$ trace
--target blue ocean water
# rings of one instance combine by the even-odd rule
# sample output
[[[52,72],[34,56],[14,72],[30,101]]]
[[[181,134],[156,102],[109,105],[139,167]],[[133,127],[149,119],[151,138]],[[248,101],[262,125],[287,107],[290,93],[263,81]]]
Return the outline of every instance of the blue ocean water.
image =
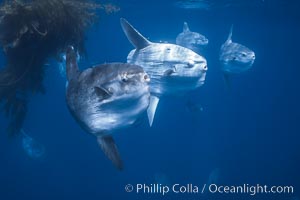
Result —
[[[188,22],[191,29],[206,35],[210,42],[203,54],[208,62],[208,69],[205,85],[195,91],[181,97],[166,97],[161,99],[153,127],[149,127],[145,117],[139,125],[117,132],[114,136],[125,165],[124,171],[117,171],[100,149],[94,137],[84,132],[74,120],[66,107],[65,96],[66,80],[60,75],[58,66],[54,61],[50,62],[45,82],[47,94],[34,96],[30,99],[29,110],[23,129],[33,138],[45,147],[45,154],[40,159],[33,159],[27,155],[22,146],[22,137],[8,137],[5,131],[6,119],[1,113],[0,140],[0,199],[6,200],[21,199],[52,199],[87,199],[91,200],[110,199],[268,199],[288,200],[299,198],[300,178],[300,141],[299,133],[300,105],[299,63],[300,29],[299,12],[300,4],[296,1],[271,0],[257,1],[240,1],[236,6],[234,1],[214,1],[218,5],[209,8],[187,9],[176,7],[173,0],[157,1],[147,1],[122,0],[111,2],[121,7],[120,11],[111,15],[100,13],[101,18],[98,24],[88,31],[86,44],[88,58],[80,68],[88,67],[86,63],[125,62],[128,53],[133,48],[122,31],[119,20],[123,16],[150,40],[155,42],[164,41],[174,43],[177,35],[182,31],[182,25],[184,21]],[[217,56],[221,45],[226,40],[231,24],[234,24],[233,40],[242,43],[256,52],[256,59],[253,66],[249,71],[232,77],[230,91],[225,85]],[[288,194],[220,194],[207,192],[201,193],[202,185],[214,182],[219,185],[244,185],[293,186],[295,192]],[[129,193],[124,189],[127,184],[145,184],[157,184],[171,186],[175,184],[199,186],[199,193],[184,193],[152,194],[134,191]],[[191,102],[202,109],[189,109],[187,102]],[[2,66],[6,61],[2,54],[0,59]],[[205,6],[207,1],[198,1]]]

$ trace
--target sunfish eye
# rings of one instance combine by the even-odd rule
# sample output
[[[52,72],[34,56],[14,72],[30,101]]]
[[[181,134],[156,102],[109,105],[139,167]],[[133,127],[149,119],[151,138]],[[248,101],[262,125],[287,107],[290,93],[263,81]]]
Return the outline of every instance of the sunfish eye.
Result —
[[[246,57],[246,53],[242,53],[242,56],[245,57]]]
[[[143,78],[145,79],[143,80],[150,80],[149,76],[146,74],[145,74]]]

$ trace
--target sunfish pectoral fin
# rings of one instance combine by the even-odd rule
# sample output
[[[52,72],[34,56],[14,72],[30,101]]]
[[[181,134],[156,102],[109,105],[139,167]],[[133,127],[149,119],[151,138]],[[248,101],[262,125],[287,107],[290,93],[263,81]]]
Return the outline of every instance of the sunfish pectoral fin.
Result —
[[[148,106],[147,113],[150,127],[152,126],[155,115],[156,109],[159,102],[159,98],[155,96],[151,96],[150,99],[149,108]]]
[[[173,69],[168,69],[164,72],[164,76],[169,76],[175,72],[175,70]]]
[[[113,163],[119,170],[122,170],[123,168],[123,163],[120,157],[120,155],[118,151],[117,147],[112,136],[98,136],[97,139],[97,141],[104,153]]]
[[[68,46],[66,52],[66,71],[67,79],[69,82],[72,78],[76,78],[79,72],[79,68],[77,62],[77,54],[75,52],[74,48],[72,46]]]
[[[94,87],[94,90],[96,94],[99,98],[101,100],[109,98],[111,95],[112,94],[105,89],[101,87]]]
[[[152,43],[149,41],[133,27],[126,19],[122,18],[121,17],[120,21],[122,28],[124,32],[128,39],[136,49],[142,49],[150,45]]]
[[[189,27],[187,22],[184,22],[183,27],[183,32],[189,32],[189,30],[190,32]]]

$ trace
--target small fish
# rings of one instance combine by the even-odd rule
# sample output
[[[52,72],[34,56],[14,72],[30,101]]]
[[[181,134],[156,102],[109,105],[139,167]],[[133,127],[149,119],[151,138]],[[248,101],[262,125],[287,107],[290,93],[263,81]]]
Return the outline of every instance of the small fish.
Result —
[[[57,61],[59,73],[60,73],[61,77],[65,79],[66,77],[66,53],[62,53],[58,56],[57,60],[59,61]],[[79,62],[81,58],[78,52],[76,54],[76,58],[77,62]]]
[[[198,113],[203,112],[203,107],[200,103],[196,103],[192,101],[191,102],[190,100],[186,102],[186,106],[188,111],[192,113]]]
[[[43,156],[45,152],[45,147],[30,136],[22,129],[21,130],[22,142],[22,146],[25,152],[28,156],[32,158],[37,159]]]

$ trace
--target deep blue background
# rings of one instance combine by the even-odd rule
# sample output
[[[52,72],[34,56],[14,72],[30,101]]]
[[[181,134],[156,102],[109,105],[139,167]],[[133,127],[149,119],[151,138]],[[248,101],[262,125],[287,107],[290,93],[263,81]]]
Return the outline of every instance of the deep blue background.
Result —
[[[191,30],[204,34],[211,41],[204,54],[208,61],[208,71],[205,85],[184,97],[168,97],[161,99],[153,127],[149,128],[146,117],[141,125],[124,130],[114,136],[125,164],[125,170],[120,172],[115,169],[99,148],[95,138],[84,132],[72,118],[66,107],[65,98],[65,79],[60,76],[57,65],[52,62],[47,72],[45,83],[47,91],[46,95],[39,95],[31,98],[28,115],[24,125],[26,132],[46,147],[45,156],[40,159],[32,159],[26,155],[22,148],[20,138],[9,138],[5,132],[6,120],[1,114],[0,139],[0,200],[21,199],[71,199],[75,200],[80,199],[98,200],[105,199],[161,199],[161,195],[140,195],[125,192],[123,187],[127,184],[160,182],[156,174],[164,174],[169,184],[178,183],[183,184],[190,183],[201,185],[207,182],[209,176],[214,169],[219,168],[218,183],[228,185],[250,184],[293,185],[295,194],[259,195],[252,197],[248,195],[210,195],[206,196],[198,194],[168,195],[164,199],[261,199],[290,199],[299,195],[300,181],[300,126],[300,89],[299,78],[300,74],[299,55],[300,38],[299,4],[295,1],[277,1],[265,0],[263,4],[251,7],[221,8],[209,10],[186,10],[173,7],[173,1],[127,1],[123,0],[114,2],[121,7],[120,12],[112,15],[101,14],[101,21],[90,30],[87,36],[88,63],[125,62],[128,52],[133,48],[126,38],[119,24],[120,17],[124,17],[151,41],[167,41],[174,44],[176,36],[182,31],[182,25],[184,21],[188,22]],[[256,52],[256,59],[252,69],[246,73],[232,77],[232,87],[229,91],[224,84],[218,61],[218,52],[221,44],[226,40],[231,24],[234,24],[233,40],[247,46]],[[203,106],[203,112],[189,112],[185,103],[190,100]],[[1,54],[1,63],[6,62]]]

